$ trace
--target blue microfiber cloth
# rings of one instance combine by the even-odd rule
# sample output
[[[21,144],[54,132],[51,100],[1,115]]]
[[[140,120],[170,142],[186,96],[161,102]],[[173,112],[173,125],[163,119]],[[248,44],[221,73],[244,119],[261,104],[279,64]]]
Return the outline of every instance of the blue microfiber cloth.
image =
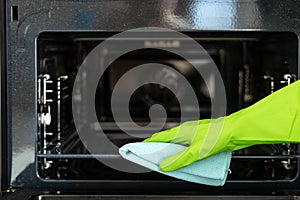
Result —
[[[164,172],[159,169],[159,164],[163,159],[183,150],[188,147],[182,145],[170,143],[151,142],[143,143],[130,143],[123,146],[119,149],[120,155],[124,158],[128,160],[160,173],[183,180],[196,183],[215,186],[220,186],[224,185],[226,180],[229,169],[232,153],[230,152],[223,152],[191,164],[183,168],[174,171],[168,172]]]

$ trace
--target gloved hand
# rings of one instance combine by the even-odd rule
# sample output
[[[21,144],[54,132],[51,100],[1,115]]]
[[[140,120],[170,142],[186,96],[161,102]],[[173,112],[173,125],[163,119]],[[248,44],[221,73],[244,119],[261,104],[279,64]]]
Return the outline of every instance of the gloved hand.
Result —
[[[186,122],[176,127],[163,131],[157,133],[143,142],[171,142],[190,146],[185,150],[165,159],[160,164],[161,171],[172,171],[186,166],[194,162],[224,151],[232,151],[259,144],[268,144],[291,143],[300,142],[300,80],[290,85],[283,88],[270,95],[251,106],[227,116],[216,119],[210,119]],[[224,122],[222,127],[222,121]]]

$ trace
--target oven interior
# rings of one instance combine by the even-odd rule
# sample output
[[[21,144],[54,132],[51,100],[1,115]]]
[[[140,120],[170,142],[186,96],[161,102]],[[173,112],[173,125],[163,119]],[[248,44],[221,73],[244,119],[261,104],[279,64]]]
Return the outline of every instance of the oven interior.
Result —
[[[72,112],[72,102],[74,98],[84,101],[88,88],[77,93],[73,89],[73,84],[79,68],[88,54],[106,38],[116,33],[100,32],[43,32],[37,39],[36,55],[37,71],[37,130],[36,137],[37,141],[36,154],[38,175],[45,180],[170,180],[173,179],[153,172],[135,174],[117,171],[101,163],[89,153],[79,138],[74,123]],[[190,32],[185,33],[201,44],[211,57],[217,66],[224,81],[227,99],[227,115],[254,103],[273,92],[291,83],[297,79],[298,71],[298,40],[296,34],[285,32]],[[178,125],[180,121],[180,109],[178,99],[184,97],[184,90],[177,81],[176,77],[167,67],[162,70],[155,69],[155,63],[160,63],[166,65],[179,72],[187,79],[194,90],[200,107],[201,118],[209,118],[211,113],[211,100],[208,94],[208,87],[212,87],[217,93],[219,88],[214,88],[213,75],[208,85],[204,83],[203,79],[184,58],[167,51],[146,46],[148,38],[127,38],[145,44],[145,48],[129,52],[121,56],[110,64],[99,81],[95,98],[95,108],[98,120],[89,125],[89,129],[94,132],[98,131],[94,123],[100,123],[106,135],[115,145],[120,146],[130,142],[140,141],[143,139],[125,134],[116,124],[112,114],[110,100],[114,86],[123,75],[131,69],[141,64],[154,63],[153,71],[149,71],[149,80],[162,79],[170,87],[176,88],[176,93],[172,93],[168,88],[155,84],[147,84],[138,88],[131,96],[129,110],[133,121],[141,125],[149,123],[148,109],[155,104],[161,104],[167,111],[167,121],[163,129]],[[255,146],[234,152],[230,168],[231,172],[228,176],[228,181],[291,181],[297,177],[299,168],[298,153],[298,144],[279,144],[277,145],[263,145]],[[191,57],[194,61],[193,65],[205,68],[202,57],[191,50]],[[115,50],[110,50],[99,56],[101,61],[100,67],[105,64],[105,58],[119,51],[116,45]],[[171,42],[166,38],[157,38],[155,41],[162,45]],[[83,89],[89,78],[82,76]],[[123,159],[119,156],[115,155],[106,159]],[[135,84],[135,80],[128,80],[128,85]],[[120,90],[126,94],[126,84]],[[132,130],[135,135],[143,134],[136,130]],[[191,119],[194,111],[190,108]],[[176,39],[175,44],[180,43],[180,39]],[[171,44],[170,48],[177,48]],[[125,118],[122,123],[127,123]],[[148,135],[154,132],[149,131]]]

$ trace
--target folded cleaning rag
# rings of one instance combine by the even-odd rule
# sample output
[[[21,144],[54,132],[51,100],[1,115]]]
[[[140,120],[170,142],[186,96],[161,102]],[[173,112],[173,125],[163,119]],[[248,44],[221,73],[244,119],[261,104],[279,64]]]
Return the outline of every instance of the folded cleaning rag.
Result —
[[[161,171],[159,167],[159,163],[165,158],[170,156],[183,150],[188,147],[181,145],[172,143],[150,142],[148,143],[130,143],[123,146],[119,149],[119,152],[122,157],[128,160],[160,173],[183,180],[196,183],[215,186],[221,186],[225,183],[229,169],[232,153],[230,152],[223,152],[193,163],[187,166],[177,170],[169,172],[165,172]]]

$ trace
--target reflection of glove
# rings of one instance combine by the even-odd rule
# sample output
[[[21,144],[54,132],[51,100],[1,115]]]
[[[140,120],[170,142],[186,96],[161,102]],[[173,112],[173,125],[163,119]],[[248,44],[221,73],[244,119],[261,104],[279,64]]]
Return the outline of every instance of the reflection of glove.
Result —
[[[169,142],[190,145],[185,150],[163,160],[160,164],[161,170],[166,171],[172,171],[183,167],[212,155],[225,151],[232,151],[258,144],[268,144],[289,143],[300,142],[300,80],[279,90],[249,107],[241,110],[228,116],[210,120],[203,120],[186,122],[181,125],[165,131],[158,132],[143,142]],[[213,124],[217,124],[224,119],[224,124],[220,132],[214,130]],[[209,130],[210,125],[212,128]]]

